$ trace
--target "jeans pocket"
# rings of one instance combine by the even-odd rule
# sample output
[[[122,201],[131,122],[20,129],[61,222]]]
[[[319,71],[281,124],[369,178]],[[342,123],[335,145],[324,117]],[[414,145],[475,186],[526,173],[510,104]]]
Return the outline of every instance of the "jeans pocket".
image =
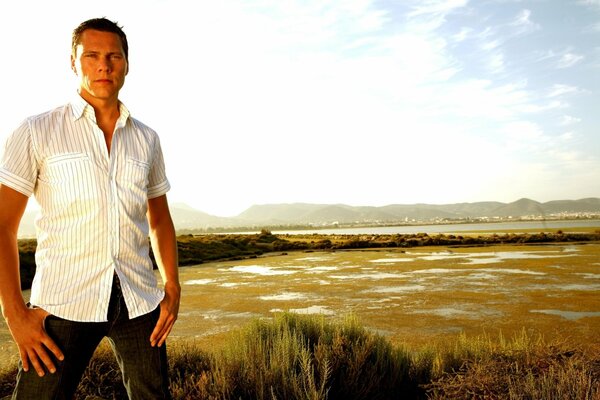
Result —
[[[43,321],[44,329],[46,329],[48,323],[53,321],[60,320],[64,320],[52,314],[47,314],[49,315],[46,315]]]

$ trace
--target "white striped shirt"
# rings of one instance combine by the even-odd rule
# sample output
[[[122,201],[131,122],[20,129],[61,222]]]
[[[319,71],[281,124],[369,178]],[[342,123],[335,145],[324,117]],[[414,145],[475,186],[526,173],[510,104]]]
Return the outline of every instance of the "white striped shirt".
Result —
[[[159,138],[155,132],[129,115],[129,111],[121,104],[109,155],[103,133],[97,125],[93,108],[79,96],[71,103],[43,114],[29,118],[7,139],[0,167],[0,182],[28,196],[34,195],[41,209],[36,221],[37,239],[36,272],[32,285],[30,302],[59,317],[73,321],[106,322],[114,271],[119,276],[130,319],[145,314],[156,308],[165,294],[158,286],[149,255],[149,228],[146,214],[148,199],[163,195],[169,190]]]

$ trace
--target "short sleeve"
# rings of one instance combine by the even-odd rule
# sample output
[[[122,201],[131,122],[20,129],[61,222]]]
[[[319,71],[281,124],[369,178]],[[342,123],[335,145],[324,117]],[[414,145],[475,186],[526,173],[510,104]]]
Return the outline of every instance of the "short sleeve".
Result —
[[[150,199],[155,198],[167,193],[170,188],[170,184],[167,178],[165,168],[163,155],[160,141],[157,136],[155,143],[153,158],[152,164],[150,170],[148,188],[148,198]]]
[[[38,168],[29,122],[25,121],[5,141],[0,163],[0,183],[9,187],[29,197],[33,194],[38,174]]]

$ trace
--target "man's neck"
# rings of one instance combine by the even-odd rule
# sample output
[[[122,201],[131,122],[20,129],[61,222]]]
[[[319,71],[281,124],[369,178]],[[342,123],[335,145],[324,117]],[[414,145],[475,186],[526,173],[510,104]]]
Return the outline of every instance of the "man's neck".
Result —
[[[117,120],[120,114],[119,101],[117,97],[112,98],[108,99],[100,98],[95,97],[86,92],[82,90],[79,93],[82,98],[89,104],[91,105],[94,110],[96,117],[97,121]]]
[[[108,152],[110,153],[113,134],[117,121],[120,115],[119,101],[118,98],[104,99],[91,96],[90,94],[84,91],[80,91],[80,95],[87,103],[91,105],[95,112],[96,122],[98,126],[103,132]]]

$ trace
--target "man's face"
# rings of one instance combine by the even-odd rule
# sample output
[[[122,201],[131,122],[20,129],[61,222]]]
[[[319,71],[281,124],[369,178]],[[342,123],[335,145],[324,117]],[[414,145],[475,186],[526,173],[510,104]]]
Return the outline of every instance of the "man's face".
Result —
[[[124,83],[128,69],[128,65],[119,36],[113,33],[88,29],[81,34],[80,43],[77,47],[75,56],[71,56],[71,65],[79,80],[79,91],[82,97],[90,102],[96,100],[113,101],[118,100],[118,94]]]

